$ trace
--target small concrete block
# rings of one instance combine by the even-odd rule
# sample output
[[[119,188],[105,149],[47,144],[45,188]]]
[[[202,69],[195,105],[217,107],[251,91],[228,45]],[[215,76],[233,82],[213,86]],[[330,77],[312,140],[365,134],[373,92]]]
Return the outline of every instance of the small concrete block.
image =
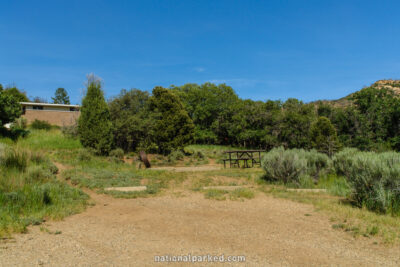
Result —
[[[111,187],[105,188],[105,191],[114,191],[129,192],[144,191],[148,188],[145,186],[134,186],[132,187]]]

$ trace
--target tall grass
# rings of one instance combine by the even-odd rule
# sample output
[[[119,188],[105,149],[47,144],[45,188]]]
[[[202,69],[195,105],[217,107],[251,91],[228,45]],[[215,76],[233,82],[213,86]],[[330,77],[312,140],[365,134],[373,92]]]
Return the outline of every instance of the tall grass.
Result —
[[[52,163],[46,155],[39,151],[33,152],[19,146],[20,145],[8,146],[0,144],[0,237],[9,235],[12,232],[22,232],[26,231],[26,227],[31,224],[38,224],[42,221],[44,217],[56,218],[60,218],[82,210],[86,204],[87,196],[81,190],[73,188],[57,180],[55,175],[59,169]]]
[[[69,150],[82,148],[82,147],[78,139],[67,137],[62,134],[60,130],[56,129],[53,129],[49,131],[41,130],[32,130],[28,137],[18,140],[18,144],[23,147],[28,148],[35,150],[41,149],[42,150],[59,150],[64,149]]]

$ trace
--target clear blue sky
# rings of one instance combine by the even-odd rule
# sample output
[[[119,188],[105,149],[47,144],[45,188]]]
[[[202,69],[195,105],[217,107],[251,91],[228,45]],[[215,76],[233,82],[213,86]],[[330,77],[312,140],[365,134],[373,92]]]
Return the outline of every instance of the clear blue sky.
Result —
[[[14,84],[27,92],[29,96],[41,96],[50,99],[56,88],[63,87],[67,89],[73,103],[79,103],[86,75],[93,72],[104,80],[106,97],[114,96],[123,88],[135,88],[149,91],[155,86],[181,85],[185,83],[224,82],[233,87],[240,97],[258,100],[297,98],[305,101],[340,98],[379,79],[390,78],[400,78],[400,1],[251,1],[217,0],[145,1],[16,1],[0,0],[0,82],[4,85]]]

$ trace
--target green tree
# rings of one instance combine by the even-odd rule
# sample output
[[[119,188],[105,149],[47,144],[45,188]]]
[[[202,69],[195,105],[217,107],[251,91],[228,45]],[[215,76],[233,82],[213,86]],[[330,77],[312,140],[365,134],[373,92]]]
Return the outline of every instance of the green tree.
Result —
[[[78,129],[80,140],[83,146],[95,149],[100,155],[107,155],[112,148],[113,141],[112,130],[112,126],[109,109],[104,97],[101,80],[92,74],[88,76],[86,96],[82,99],[81,114],[78,121]]]
[[[58,88],[55,93],[55,97],[52,97],[53,103],[56,104],[70,104],[70,100],[67,91],[63,88]]]
[[[154,121],[151,119],[151,115],[148,108],[148,101],[150,97],[148,92],[133,89],[129,91],[122,90],[118,96],[109,101],[109,105],[113,130],[114,142],[116,146],[121,148],[126,151],[134,151],[137,149],[141,149],[151,151],[153,148],[153,133],[152,135]]]
[[[334,152],[336,152],[340,145],[338,139],[336,130],[330,120],[326,117],[320,116],[318,120],[311,125],[310,134],[312,145],[312,147],[317,149],[318,151],[332,156]]]
[[[359,122],[363,138],[371,143],[366,149],[373,149],[380,145],[384,146],[400,134],[399,112],[400,100],[392,90],[382,88],[380,89],[372,87],[361,89],[352,96],[355,106],[359,114]]]
[[[4,90],[0,90],[0,126],[2,126],[7,123],[12,122],[21,115],[22,111],[21,107],[18,100],[14,95],[6,93],[6,91]]]
[[[316,117],[315,107],[311,104],[304,104],[303,102],[293,98],[289,98],[283,105],[283,110],[282,119],[280,125],[280,129],[278,137],[280,142],[287,148],[310,148],[310,142],[309,135],[310,127],[313,121],[315,121]]]
[[[12,96],[18,102],[27,102],[29,101],[28,97],[27,97],[25,92],[20,91],[17,87],[13,86],[13,87],[6,88],[3,90],[5,94]]]
[[[232,114],[231,111],[238,102],[238,97],[232,88],[224,84],[216,85],[212,83],[205,83],[201,85],[195,84],[188,84],[178,87],[173,86],[171,89],[181,98],[184,106],[195,125],[195,131],[194,138],[196,143],[224,143],[229,139],[228,132],[230,118]]]
[[[193,122],[184,108],[179,97],[170,90],[160,87],[155,87],[152,92],[152,95],[149,101],[149,109],[152,114],[154,122],[154,141],[157,146],[159,153],[167,154],[176,149],[183,149],[184,146],[193,140],[194,127]]]

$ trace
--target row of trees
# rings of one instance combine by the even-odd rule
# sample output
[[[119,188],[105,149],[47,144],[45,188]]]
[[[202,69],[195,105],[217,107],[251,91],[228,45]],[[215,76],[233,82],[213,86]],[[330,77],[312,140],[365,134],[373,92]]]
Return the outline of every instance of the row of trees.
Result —
[[[127,151],[133,151],[139,149],[165,154],[177,149],[181,149],[193,140],[194,126],[193,122],[184,108],[178,96],[170,90],[160,87],[154,88],[151,96],[146,92],[135,90],[127,91],[123,90],[119,96],[112,100],[107,104],[104,97],[101,80],[92,75],[88,77],[87,93],[82,102],[81,113],[78,124],[78,130],[81,142],[86,147],[94,148],[99,154],[108,154],[113,147],[119,147]]]
[[[144,150],[166,154],[189,143],[208,144],[217,144],[268,149],[279,146],[290,148],[315,148],[330,155],[342,146],[356,147],[362,150],[382,150],[393,149],[400,150],[400,99],[389,89],[365,88],[351,96],[350,104],[343,107],[327,102],[304,103],[296,99],[291,98],[285,101],[257,101],[240,99],[231,87],[224,84],[217,85],[210,83],[175,86],[169,88],[155,87],[152,93],[135,89],[121,91],[119,95],[106,102],[102,89],[102,82],[93,75],[88,78],[87,93],[82,102],[79,130],[82,145],[96,149],[100,154],[106,154],[115,146],[127,151]],[[15,88],[3,89],[0,85],[0,120],[2,125],[12,121],[20,115],[19,101],[27,101],[26,95]],[[59,88],[53,100],[56,103],[69,103],[69,98],[64,89]]]
[[[400,100],[391,90],[372,88],[366,88],[354,94],[351,98],[351,105],[340,107],[328,102],[304,103],[296,99],[291,98],[285,101],[257,101],[240,99],[231,87],[224,84],[216,85],[209,82],[201,85],[189,84],[163,89],[166,95],[171,95],[175,103],[182,103],[183,109],[178,109],[187,114],[194,125],[192,142],[200,144],[217,144],[268,149],[279,146],[283,146],[287,148],[315,148],[324,153],[331,154],[342,146],[356,147],[362,150],[375,150],[400,149]],[[113,126],[115,144],[127,151],[138,149],[158,150],[158,144],[152,141],[155,137],[164,133],[163,127],[155,128],[154,109],[151,108],[152,99],[158,98],[154,90],[152,97],[145,91],[133,89],[129,91],[122,90],[120,94],[109,101],[110,115]],[[167,125],[174,125],[167,116],[161,120]]]

